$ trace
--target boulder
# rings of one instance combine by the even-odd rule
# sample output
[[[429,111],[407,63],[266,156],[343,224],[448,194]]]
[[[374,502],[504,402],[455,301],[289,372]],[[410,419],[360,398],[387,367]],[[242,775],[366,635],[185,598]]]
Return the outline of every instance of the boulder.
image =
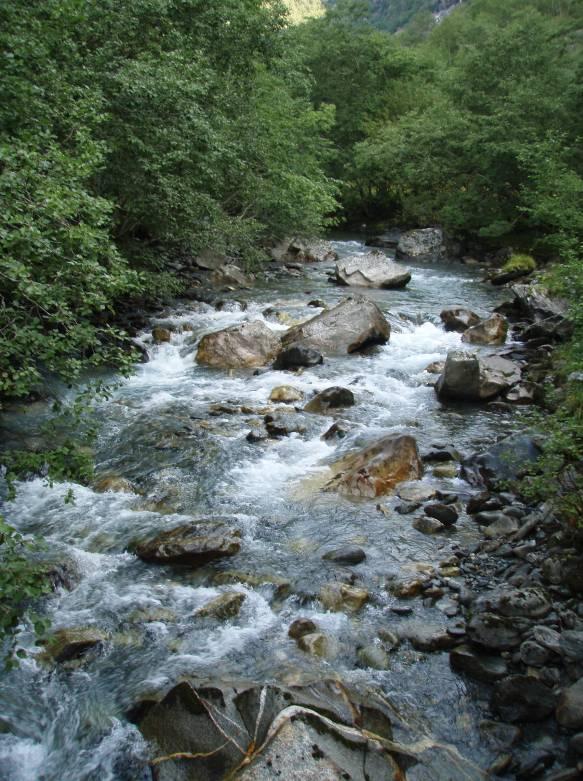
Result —
[[[94,627],[77,627],[73,628],[64,628],[57,631],[49,638],[46,648],[51,657],[57,662],[65,662],[79,657],[86,653],[90,650],[104,643],[107,639],[107,635],[102,631]]]
[[[209,617],[222,620],[234,617],[238,615],[246,597],[245,594],[238,592],[227,592],[213,599],[204,605],[195,612],[195,616],[200,618]]]
[[[443,233],[441,229],[437,228],[425,228],[419,229],[411,230],[401,234],[397,247],[397,258],[414,260],[419,261],[437,261],[442,257],[443,251]]]
[[[191,524],[185,524],[170,530],[162,532],[152,539],[136,543],[132,546],[135,553],[143,561],[159,564],[184,564],[197,567],[215,559],[233,556],[240,551],[240,532],[220,522],[208,521],[204,521]]]
[[[338,257],[337,253],[330,242],[318,239],[309,239],[295,238],[288,242],[284,251],[280,256],[280,260],[288,261],[309,262],[334,262]]]
[[[463,333],[469,328],[478,324],[480,320],[479,316],[469,309],[461,308],[452,308],[443,310],[440,314],[440,318],[444,325],[445,330]]]
[[[200,268],[211,271],[217,270],[228,264],[228,259],[226,255],[210,248],[204,248],[195,259],[195,264]]]
[[[490,539],[496,539],[508,536],[518,531],[519,525],[516,519],[500,513],[500,517],[484,529],[484,536]]]
[[[379,645],[372,644],[359,649],[357,654],[360,663],[363,667],[378,670],[388,670],[390,665],[389,657],[386,651]]]
[[[277,370],[293,370],[305,367],[312,367],[323,363],[323,357],[321,353],[316,350],[300,345],[293,345],[281,351],[272,367]]]
[[[280,348],[280,338],[261,321],[252,321],[203,336],[200,342],[196,357],[197,363],[219,368],[254,368],[267,365],[274,359]]]
[[[548,291],[534,283],[532,284],[521,284],[513,285],[511,289],[515,299],[515,303],[522,313],[537,320],[556,316],[565,317],[568,311],[568,304],[565,300],[553,297],[549,295]]]
[[[462,351],[450,351],[447,356],[444,370],[435,387],[436,392],[440,400],[455,400],[480,402],[494,398],[518,383],[521,376],[519,368],[512,361],[494,356],[490,357],[484,357]]]
[[[216,287],[241,288],[249,289],[252,285],[252,279],[244,274],[240,268],[233,264],[227,264],[211,272],[209,279],[212,285]]]
[[[297,643],[298,647],[303,651],[312,655],[325,658],[330,655],[331,651],[329,640],[325,634],[321,632],[312,632],[310,633],[303,634],[298,638]]]
[[[348,389],[340,387],[330,387],[319,393],[313,398],[308,403],[304,408],[305,412],[320,414],[325,414],[331,409],[336,409],[355,405],[355,398],[353,393]]]
[[[425,514],[431,518],[435,519],[447,526],[451,526],[455,524],[459,518],[459,514],[453,505],[437,502],[426,505],[424,509]]]
[[[331,467],[336,474],[327,485],[326,490],[335,490],[344,495],[360,497],[372,498],[392,493],[395,487],[400,483],[421,478],[424,470],[415,439],[409,435],[389,435],[355,453],[346,456]]]
[[[472,616],[468,628],[468,635],[473,642],[486,648],[499,651],[508,650],[518,647],[521,643],[521,633],[515,622],[509,618],[486,612],[481,612]]]
[[[577,682],[566,688],[562,693],[558,702],[556,712],[556,719],[561,726],[571,730],[578,730],[583,728],[583,678],[580,678]]]
[[[448,650],[459,643],[459,640],[452,636],[447,632],[446,628],[440,625],[424,624],[405,626],[399,633],[401,640],[408,640],[416,650],[431,652],[435,651]]]
[[[338,612],[346,610],[350,612],[358,612],[369,599],[369,595],[368,590],[341,583],[332,583],[326,585],[321,588],[319,596],[320,600],[325,608],[334,612]]]
[[[288,636],[296,641],[303,636],[317,631],[317,625],[309,619],[303,617],[293,621],[288,630]]]
[[[557,704],[558,697],[556,693],[537,678],[524,675],[511,675],[495,683],[492,702],[495,709],[504,720],[511,722],[532,722],[541,720],[552,714]]]
[[[290,413],[276,413],[266,415],[264,419],[267,432],[270,437],[277,438],[285,436],[294,433],[302,434],[306,432],[306,426],[301,417],[296,414]]]
[[[403,767],[417,766],[420,778],[447,778],[454,781],[481,781],[486,776],[454,748],[427,738],[419,740],[403,728],[406,744],[393,740],[392,723],[399,718],[392,705],[373,693],[359,694],[334,681],[323,679],[306,686],[283,687],[240,682],[215,683],[182,681],[168,692],[160,702],[149,702],[147,708],[134,708],[141,733],[154,749],[152,764],[157,781],[215,781],[226,778],[236,778],[242,781],[270,781],[275,778],[297,781],[330,781],[379,779],[394,781],[404,778]]]
[[[445,530],[446,526],[437,519],[425,516],[421,516],[414,519],[412,526],[418,531],[424,534],[434,534]]]
[[[298,401],[302,401],[304,396],[303,392],[289,385],[284,385],[273,388],[269,397],[269,401],[289,404]]]
[[[464,673],[470,677],[481,681],[490,683],[499,680],[508,674],[506,662],[498,656],[488,655],[483,654],[466,645],[460,645],[450,652],[450,663],[452,668],[457,672]]]
[[[351,544],[329,551],[321,557],[325,560],[341,564],[356,565],[365,560],[366,555],[363,549],[356,545],[349,545]]]
[[[298,344],[328,354],[349,354],[373,345],[386,343],[390,336],[390,326],[375,303],[361,296],[356,296],[342,300],[338,305],[291,329],[283,335],[282,341],[284,348]]]
[[[493,488],[501,481],[509,481],[514,482],[519,479],[526,469],[537,461],[541,453],[540,447],[532,437],[526,434],[513,434],[484,452],[472,455],[462,462],[462,475],[471,485]]]
[[[573,630],[564,630],[560,637],[560,651],[562,655],[572,662],[583,662],[583,631]]]
[[[549,614],[552,608],[551,604],[542,590],[535,588],[514,589],[505,587],[480,597],[476,602],[474,608],[476,612],[488,612],[511,618],[517,617],[536,618],[542,618]]]
[[[152,329],[152,339],[155,344],[160,344],[172,341],[171,340],[171,332],[168,328],[157,326]]]
[[[349,286],[377,288],[404,288],[411,279],[410,271],[386,257],[382,252],[370,252],[365,255],[356,255],[345,258],[337,263],[335,272],[337,284]]]
[[[505,343],[508,331],[508,322],[505,317],[500,314],[494,314],[489,318],[481,321],[477,324],[467,329],[462,336],[462,341],[469,343],[481,345],[501,345]]]

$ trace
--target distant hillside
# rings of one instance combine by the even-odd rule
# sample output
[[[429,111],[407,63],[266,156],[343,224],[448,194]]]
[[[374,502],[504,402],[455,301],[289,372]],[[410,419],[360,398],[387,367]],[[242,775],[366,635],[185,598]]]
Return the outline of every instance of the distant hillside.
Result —
[[[389,31],[394,32],[408,25],[418,13],[432,13],[436,21],[439,21],[457,6],[462,4],[463,0],[368,0],[371,11],[371,20],[376,26]],[[334,6],[337,0],[325,0],[326,5]],[[303,4],[298,1],[298,5]]]
[[[323,15],[325,11],[325,6],[323,0],[285,0],[285,3],[289,10],[290,19],[293,23],[297,23],[309,18]]]

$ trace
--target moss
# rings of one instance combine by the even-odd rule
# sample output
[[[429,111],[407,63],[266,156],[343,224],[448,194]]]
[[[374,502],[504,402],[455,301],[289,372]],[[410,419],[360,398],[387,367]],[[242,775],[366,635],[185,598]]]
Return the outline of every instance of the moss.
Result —
[[[502,272],[506,273],[517,272],[515,271],[528,272],[535,271],[537,267],[536,262],[532,256],[525,254],[513,254],[511,257],[503,267]]]

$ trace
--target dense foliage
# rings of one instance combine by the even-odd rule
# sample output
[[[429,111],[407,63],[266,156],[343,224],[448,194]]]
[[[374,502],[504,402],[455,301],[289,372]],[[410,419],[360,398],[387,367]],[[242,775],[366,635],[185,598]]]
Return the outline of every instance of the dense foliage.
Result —
[[[276,0],[212,0],[115,0],[34,0],[26,4],[8,0],[0,8],[0,396],[23,396],[35,389],[46,372],[75,380],[84,368],[122,360],[122,336],[107,324],[117,302],[169,283],[164,276],[166,258],[179,253],[195,253],[209,245],[246,259],[261,243],[292,231],[318,232],[335,206],[334,187],[320,167],[328,151],[321,132],[332,122],[331,110],[316,111],[309,102],[309,83],[287,40],[284,7]]]

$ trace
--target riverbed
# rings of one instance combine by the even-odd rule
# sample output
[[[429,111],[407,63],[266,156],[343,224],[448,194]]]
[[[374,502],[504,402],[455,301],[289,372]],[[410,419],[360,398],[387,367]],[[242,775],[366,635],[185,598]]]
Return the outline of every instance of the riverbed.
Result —
[[[152,751],[125,714],[142,697],[165,691],[182,677],[248,680],[289,684],[325,677],[373,687],[386,695],[415,730],[451,744],[483,768],[496,755],[481,741],[477,725],[487,714],[486,693],[450,671],[448,653],[423,653],[404,643],[390,654],[389,670],[376,670],[364,665],[358,649],[379,643],[382,630],[398,631],[408,624],[454,625],[460,618],[446,614],[444,601],[403,600],[395,596],[391,585],[448,559],[458,546],[469,546],[479,538],[474,522],[462,512],[456,526],[444,534],[428,536],[412,527],[412,515],[397,513],[398,497],[356,501],[320,490],[331,461],[391,432],[414,435],[422,454],[446,444],[468,455],[520,426],[520,418],[488,406],[443,405],[437,400],[427,367],[461,345],[461,334],[445,332],[438,315],[444,307],[465,306],[485,317],[505,295],[481,282],[481,271],[448,261],[411,265],[412,282],[403,290],[366,290],[391,324],[390,341],[360,354],[332,358],[299,374],[272,370],[259,373],[215,370],[195,364],[196,345],[202,335],[248,320],[262,320],[277,333],[323,310],[307,304],[319,300],[333,307],[348,291],[327,281],[334,264],[306,264],[299,276],[271,273],[271,279],[259,278],[253,289],[234,293],[220,311],[201,303],[180,301],[151,322],[172,328],[171,342],[153,345],[150,328],[138,336],[151,354],[97,411],[101,427],[95,450],[96,476],[117,476],[130,482],[136,492],[104,491],[71,484],[48,485],[41,477],[18,485],[16,498],[4,508],[7,520],[23,532],[42,535],[55,555],[72,562],[80,579],[72,590],[61,589],[46,602],[52,629],[94,626],[108,634],[103,649],[77,664],[58,668],[29,654],[18,669],[1,675],[0,778],[15,781],[135,781],[150,778],[144,763]],[[218,518],[241,530],[242,543],[239,555],[195,570],[147,565],[128,551],[133,541],[197,518]],[[259,443],[248,442],[247,433],[260,427],[272,388],[286,383],[303,392],[305,401],[330,385],[352,389],[357,404],[328,416],[308,415],[307,432]],[[318,598],[322,585],[348,579],[369,591],[369,602],[355,614],[326,611]],[[286,632],[297,617],[311,618],[330,639],[335,653],[324,659],[302,652]],[[198,608],[228,589],[246,595],[239,616],[223,621],[203,621],[193,616]],[[366,561],[349,568],[321,559],[327,550],[354,543],[366,551]],[[435,477],[429,464],[422,483],[465,497],[471,489],[460,477]],[[360,239],[346,238],[333,242],[340,256],[366,251]],[[335,420],[345,421],[348,435],[339,441],[321,439]],[[33,637],[24,630],[18,641],[33,652]],[[409,605],[412,613],[403,617],[390,608]],[[75,503],[63,502],[71,488]]]

